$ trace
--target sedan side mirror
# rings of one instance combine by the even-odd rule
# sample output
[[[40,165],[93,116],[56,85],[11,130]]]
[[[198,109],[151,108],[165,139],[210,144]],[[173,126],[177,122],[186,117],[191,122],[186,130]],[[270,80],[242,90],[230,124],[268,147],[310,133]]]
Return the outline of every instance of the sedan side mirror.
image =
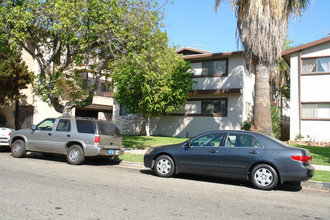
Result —
[[[187,143],[188,148],[192,149],[190,148],[192,148],[192,144],[191,140],[188,140]]]

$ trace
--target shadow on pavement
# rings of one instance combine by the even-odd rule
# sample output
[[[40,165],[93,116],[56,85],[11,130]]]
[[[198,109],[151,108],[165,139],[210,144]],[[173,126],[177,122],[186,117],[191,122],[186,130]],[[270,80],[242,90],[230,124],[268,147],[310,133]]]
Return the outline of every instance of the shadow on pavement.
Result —
[[[175,178],[195,181],[199,181],[212,183],[219,184],[224,184],[236,186],[240,186],[249,188],[257,190],[249,181],[245,180],[237,180],[225,178],[216,177],[208,176],[204,176],[192,174],[185,174],[181,173],[173,176],[172,178]],[[296,192],[301,191],[302,187],[296,183],[286,183],[284,184],[278,184],[273,190]],[[159,177],[151,170],[140,170],[141,173],[154,176],[158,178],[162,178],[163,177]]]
[[[9,146],[0,146],[0,153],[3,152],[11,152],[11,150]]]
[[[67,163],[66,156],[62,155],[60,155],[44,153],[31,152],[26,155],[26,158],[36,159],[50,161],[58,162],[62,162]],[[87,157],[82,165],[99,166],[112,165],[116,165],[120,164],[121,160],[112,160],[109,158],[107,158]]]

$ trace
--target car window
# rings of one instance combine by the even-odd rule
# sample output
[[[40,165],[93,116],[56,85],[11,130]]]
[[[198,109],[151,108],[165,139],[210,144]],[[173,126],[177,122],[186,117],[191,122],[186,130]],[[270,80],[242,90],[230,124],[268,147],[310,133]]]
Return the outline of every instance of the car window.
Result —
[[[99,121],[95,122],[97,123],[99,131],[99,134],[103,135],[120,136],[121,136],[121,132],[120,131],[116,125],[110,122],[106,121]]]
[[[70,120],[66,119],[60,119],[56,128],[56,131],[67,131],[65,132],[71,131],[71,125]]]
[[[45,119],[45,120],[41,122],[36,126],[36,130],[47,131],[51,131],[55,121],[55,119]]]
[[[262,147],[262,146],[258,140],[253,136],[248,134],[240,134],[230,133],[227,138],[227,139],[225,143],[225,147],[249,147],[258,148]]]
[[[76,120],[77,130],[80,133],[87,133],[94,134],[95,132],[95,128],[94,121],[84,120]]]
[[[197,138],[193,140],[192,139],[191,145],[194,146],[220,146],[221,141],[223,137],[223,133],[210,133],[212,134],[207,134]]]

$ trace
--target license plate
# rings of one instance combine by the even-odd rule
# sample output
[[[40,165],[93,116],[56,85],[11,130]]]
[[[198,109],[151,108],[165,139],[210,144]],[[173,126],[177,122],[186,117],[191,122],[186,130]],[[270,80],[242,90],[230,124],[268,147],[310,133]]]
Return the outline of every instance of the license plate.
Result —
[[[108,150],[108,154],[111,155],[115,154],[114,153],[114,150]]]

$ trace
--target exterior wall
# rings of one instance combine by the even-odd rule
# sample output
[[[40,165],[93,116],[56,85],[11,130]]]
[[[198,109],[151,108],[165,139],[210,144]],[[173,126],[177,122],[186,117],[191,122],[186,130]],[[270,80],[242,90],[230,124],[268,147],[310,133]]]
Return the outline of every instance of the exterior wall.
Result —
[[[113,122],[116,124],[123,134],[143,135],[145,134],[145,127],[144,118],[133,115],[124,116],[120,116],[120,106],[118,102],[114,101],[113,110]]]
[[[298,93],[299,95],[299,88],[298,84],[299,78],[298,70],[299,58],[299,53],[295,53],[291,55],[290,62],[291,65],[290,70],[290,140],[294,140],[295,138],[299,133],[299,123],[300,119],[299,114],[299,109],[300,107]]]
[[[292,53],[290,58],[291,74],[291,84],[290,117],[291,115],[290,124],[290,139],[294,140],[299,133],[306,138],[307,136],[316,141],[330,141],[330,135],[329,131],[330,127],[330,120],[322,120],[300,119],[300,115],[299,113],[301,104],[299,102],[299,92],[300,94],[301,103],[325,103],[323,102],[330,103],[330,89],[329,85],[330,81],[330,73],[314,74],[303,74],[299,76],[299,71],[298,67],[299,63],[299,52]],[[326,42],[312,47],[306,48],[301,51],[301,59],[315,57],[330,56],[330,42]],[[299,89],[299,78],[300,76],[300,90]],[[301,130],[299,132],[299,125],[301,126]]]
[[[242,96],[243,110],[242,116],[243,114],[243,121],[247,120],[249,116],[252,116],[252,112],[254,103],[254,93],[255,77],[255,73],[244,71],[243,78],[243,92]]]
[[[197,116],[164,116],[154,119],[153,119],[151,127],[152,135],[168,136],[185,137],[192,137],[204,132],[212,130],[227,129],[240,130],[243,120],[242,111],[243,113],[243,103],[241,95],[234,95],[230,96],[224,96],[220,98],[228,98],[228,117]],[[200,102],[195,101],[187,106],[194,106],[191,108],[185,108],[186,110],[189,109],[188,113],[200,113]]]
[[[194,78],[194,79],[197,83],[193,85],[193,90],[206,90],[223,89],[238,88],[242,88],[243,86],[243,76],[242,72],[244,72],[245,61],[244,61],[243,57],[239,56],[235,56],[228,58],[228,76],[216,77],[212,77]],[[195,63],[191,63],[191,66],[194,70],[194,75],[196,76],[200,76],[202,71],[202,62],[197,62]]]

